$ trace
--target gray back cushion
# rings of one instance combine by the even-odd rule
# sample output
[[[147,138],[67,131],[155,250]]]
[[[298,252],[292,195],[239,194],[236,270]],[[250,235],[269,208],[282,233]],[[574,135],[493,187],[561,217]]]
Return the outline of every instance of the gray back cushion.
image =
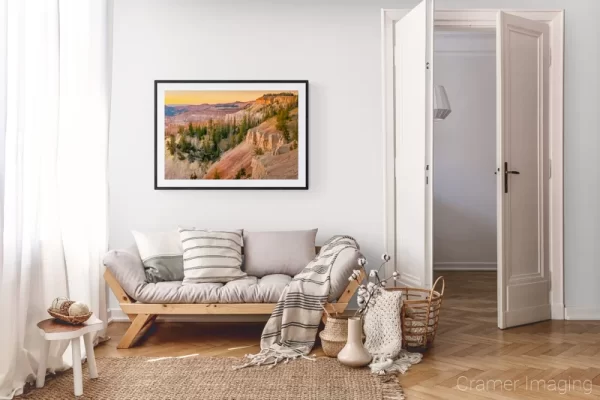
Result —
[[[271,274],[285,274],[290,276],[294,276],[302,270],[315,256],[315,241],[317,229],[312,230],[294,231],[252,232],[244,231],[244,264],[243,268],[248,275],[260,277]]]

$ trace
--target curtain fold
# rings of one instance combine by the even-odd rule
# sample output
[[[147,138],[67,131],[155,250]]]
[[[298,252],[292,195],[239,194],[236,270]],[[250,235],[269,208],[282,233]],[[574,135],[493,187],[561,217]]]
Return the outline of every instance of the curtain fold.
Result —
[[[0,398],[10,398],[20,393],[25,382],[34,378],[42,342],[36,323],[49,317],[46,310],[54,297],[63,296],[88,304],[96,316],[106,322],[106,293],[103,280],[101,258],[107,249],[108,221],[107,155],[110,100],[110,68],[111,62],[110,23],[112,6],[108,0],[5,0],[0,6],[0,146],[0,218],[2,238],[0,272],[0,314],[4,318],[0,332]],[[69,343],[53,343],[48,360],[49,370],[70,367],[70,354],[64,354]]]

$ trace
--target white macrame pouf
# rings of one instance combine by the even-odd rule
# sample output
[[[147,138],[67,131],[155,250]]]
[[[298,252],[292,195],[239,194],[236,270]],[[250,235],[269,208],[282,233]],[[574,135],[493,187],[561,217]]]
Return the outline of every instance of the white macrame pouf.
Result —
[[[422,355],[418,353],[409,353],[402,349],[402,328],[400,315],[402,303],[402,293],[398,291],[388,291],[378,288],[373,296],[364,317],[364,332],[366,336],[365,347],[374,358],[370,366],[372,373],[381,373],[397,371],[403,373],[412,365],[421,361]]]

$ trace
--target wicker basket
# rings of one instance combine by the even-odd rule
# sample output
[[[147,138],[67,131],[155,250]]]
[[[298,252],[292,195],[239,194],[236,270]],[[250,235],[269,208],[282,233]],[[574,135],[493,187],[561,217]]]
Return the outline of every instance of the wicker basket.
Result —
[[[402,342],[403,348],[418,348],[425,349],[433,343],[438,326],[439,317],[445,286],[445,280],[441,275],[433,285],[432,289],[428,289],[408,287],[388,288],[386,290],[403,292],[403,304],[401,310],[402,336]],[[440,282],[442,286],[440,291],[435,290]]]
[[[325,325],[325,329],[319,333],[323,350],[326,356],[331,357],[337,357],[338,354],[345,345],[347,341],[348,331],[348,316],[342,316],[336,317],[334,316],[328,316],[327,321]]]
[[[53,317],[64,322],[75,325],[79,325],[82,324],[90,318],[92,314],[92,312],[83,315],[77,316],[71,316],[67,314],[60,313],[59,310],[51,309],[47,309],[48,313]]]

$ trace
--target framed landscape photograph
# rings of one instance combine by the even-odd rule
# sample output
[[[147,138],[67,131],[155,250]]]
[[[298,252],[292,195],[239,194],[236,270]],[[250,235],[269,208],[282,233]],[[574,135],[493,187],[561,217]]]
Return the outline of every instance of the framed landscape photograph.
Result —
[[[308,189],[308,81],[191,81],[157,80],[155,84],[155,189]]]

